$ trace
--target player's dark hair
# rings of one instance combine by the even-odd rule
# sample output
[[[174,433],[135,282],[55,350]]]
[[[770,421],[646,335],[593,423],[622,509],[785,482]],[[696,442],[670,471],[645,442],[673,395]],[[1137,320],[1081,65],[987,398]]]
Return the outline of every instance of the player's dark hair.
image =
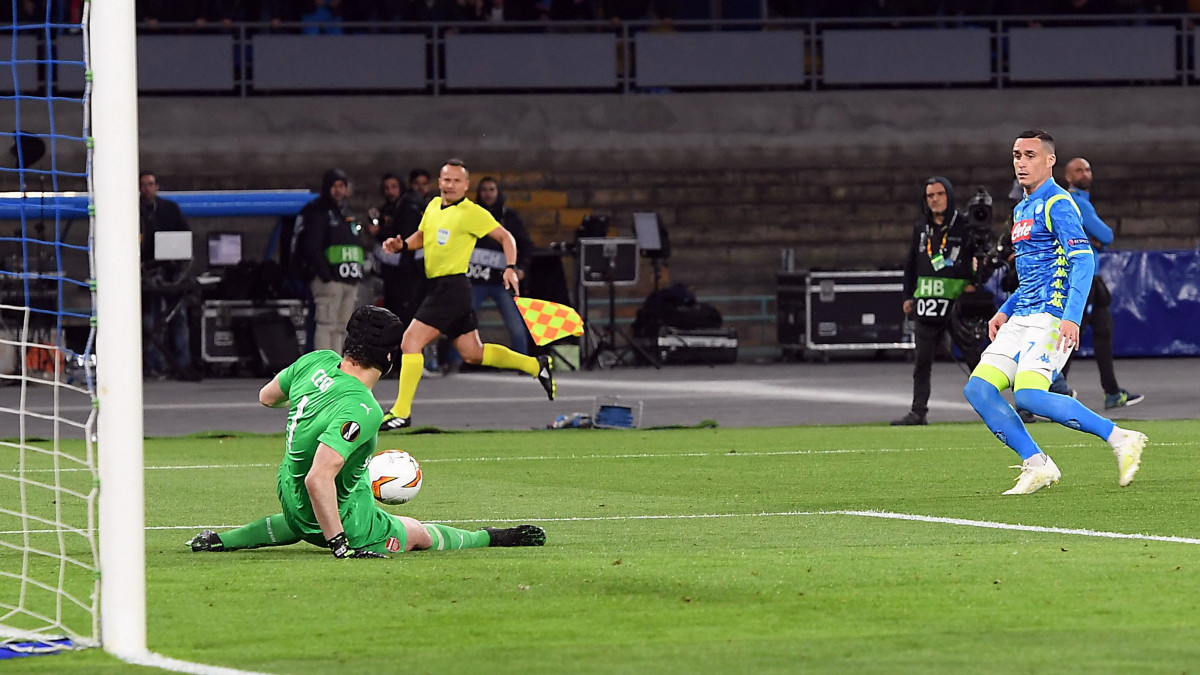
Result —
[[[395,174],[391,172],[386,172],[388,173],[383,174],[380,180],[380,184],[381,190],[388,180],[393,179],[400,183],[400,178]]]
[[[405,326],[402,321],[387,309],[375,306],[363,306],[356,310],[347,324],[347,334],[344,344],[343,355],[362,367],[375,368],[385,375],[389,372],[394,364],[394,355],[403,335]]]
[[[1050,153],[1054,152],[1055,142],[1052,136],[1046,131],[1039,129],[1030,129],[1023,132],[1016,137],[1019,139],[1037,139],[1043,142],[1049,149]]]
[[[138,176],[139,180],[147,176],[153,176],[157,178],[156,172],[149,170],[141,170]]]
[[[426,179],[430,179],[430,174],[426,170],[418,168],[410,171],[408,175],[408,183],[410,186],[412,182],[419,177],[425,177]]]

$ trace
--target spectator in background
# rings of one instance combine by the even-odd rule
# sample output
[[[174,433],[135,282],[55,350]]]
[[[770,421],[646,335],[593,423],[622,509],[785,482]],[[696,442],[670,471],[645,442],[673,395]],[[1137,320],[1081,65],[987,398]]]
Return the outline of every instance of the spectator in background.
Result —
[[[401,13],[403,22],[442,22],[459,20],[459,10],[455,0],[405,0]]]
[[[328,349],[341,353],[345,334],[345,327],[356,307],[358,284],[363,277],[363,252],[360,226],[347,209],[346,200],[350,193],[350,184],[346,173],[336,168],[327,171],[323,177],[320,195],[305,206],[296,218],[291,259],[295,275],[308,282],[313,298],[313,313],[315,321],[314,350]]]
[[[906,12],[904,3],[897,0],[857,0],[854,9],[854,16],[861,18],[896,18],[911,14],[919,14],[913,11]]]
[[[671,0],[602,0],[602,17],[617,26],[626,21],[636,21],[650,18],[650,13],[652,8],[655,16],[661,19],[669,19],[672,15]]]
[[[504,21],[537,21],[540,17],[539,4],[539,0],[494,0],[493,4],[493,8],[501,8]]]
[[[195,381],[200,379],[199,371],[192,365],[189,328],[189,313],[186,303],[178,303],[177,312],[167,315],[178,299],[178,292],[171,294],[165,289],[176,285],[188,272],[190,261],[159,261],[156,254],[155,232],[191,232],[190,227],[176,202],[158,196],[158,182],[153,171],[142,171],[139,175],[139,217],[143,287],[149,287],[142,300],[144,342],[143,371],[150,376],[164,375],[168,370],[179,380]],[[166,342],[169,336],[168,355],[158,348],[156,341]],[[164,326],[159,325],[165,318],[168,323]]]
[[[283,22],[294,22],[299,20],[299,8],[294,0],[223,0],[217,19],[225,26],[229,26],[236,22],[269,22],[273,28],[279,28]]]
[[[1055,9],[1055,13],[1066,15],[1087,15],[1108,14],[1119,10],[1116,6],[1105,0],[1059,0],[1058,5]]]
[[[300,14],[301,34],[314,35],[320,34],[333,35],[339,35],[343,34],[341,10],[341,0],[306,0],[306,9]]]
[[[596,8],[591,0],[551,0],[549,4],[549,19],[559,21],[583,21],[596,19]]]
[[[1115,373],[1113,358],[1113,321],[1110,309],[1111,294],[1100,273],[1097,265],[1080,325],[1081,334],[1091,325],[1093,332],[1093,345],[1102,387],[1105,393],[1105,408],[1109,409],[1137,404],[1144,399],[1144,395],[1131,393],[1119,386]],[[1080,156],[1067,162],[1065,173],[1068,189],[1080,212],[1084,229],[1096,253],[1113,242],[1113,231],[1098,215],[1090,200],[1090,190],[1092,183],[1092,170],[1089,162]],[[1074,396],[1074,392],[1067,386],[1065,380],[1072,364],[1068,361],[1061,371],[1061,377],[1056,379],[1050,390],[1056,393]]]
[[[426,170],[417,168],[410,171],[408,178],[409,190],[402,198],[398,213],[398,231],[408,233],[416,232],[423,216],[425,208],[433,197],[431,176]],[[405,303],[414,302],[414,308],[419,305],[425,294],[427,285],[423,251],[419,257],[414,255],[414,264],[413,275],[419,275],[419,279],[408,287]],[[428,346],[424,353],[424,367],[427,372],[436,373],[440,371],[439,345],[435,343]],[[409,315],[398,315],[407,323],[413,317]]]
[[[502,245],[495,239],[484,237],[479,239],[472,253],[466,276],[470,279],[472,287],[472,310],[477,312],[485,300],[490,299],[496,306],[509,333],[511,349],[519,354],[528,355],[528,331],[512,296],[504,286],[503,277],[506,265]],[[476,203],[485,208],[495,220],[512,234],[517,246],[517,279],[523,281],[532,258],[533,243],[518,213],[505,205],[506,200],[495,179],[491,177],[484,177],[477,186]],[[454,370],[461,366],[462,360],[456,351],[451,351],[449,361],[449,369]]]
[[[769,8],[773,15],[788,18],[828,18],[839,15],[839,4],[834,0],[769,0]]]
[[[421,261],[416,260],[413,252],[389,254],[383,251],[381,245],[377,245],[375,251],[376,258],[380,264],[380,275],[383,281],[383,305],[395,314],[406,328],[421,300],[424,281],[424,271]],[[371,210],[371,220],[370,233],[379,244],[394,236],[408,237],[415,233],[425,204],[424,192],[415,197],[413,192],[404,193],[399,177],[389,173],[381,178],[381,191],[384,201],[380,207]],[[428,179],[426,175],[425,190],[427,194]]]

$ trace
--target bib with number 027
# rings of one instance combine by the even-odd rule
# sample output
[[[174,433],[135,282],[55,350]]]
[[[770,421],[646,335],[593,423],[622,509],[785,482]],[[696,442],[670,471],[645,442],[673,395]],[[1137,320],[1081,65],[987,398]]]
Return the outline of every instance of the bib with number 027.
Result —
[[[914,295],[916,315],[921,318],[945,318],[952,301],[962,294],[963,290],[967,283],[965,279],[923,276],[918,278]]]

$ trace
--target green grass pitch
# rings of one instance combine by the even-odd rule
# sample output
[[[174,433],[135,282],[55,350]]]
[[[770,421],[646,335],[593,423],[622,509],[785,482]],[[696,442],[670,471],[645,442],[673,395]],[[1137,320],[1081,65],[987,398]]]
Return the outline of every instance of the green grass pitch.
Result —
[[[328,552],[306,545],[222,554],[192,554],[182,543],[203,526],[234,526],[278,510],[273,480],[283,446],[280,436],[197,437],[146,441],[149,647],[172,658],[269,673],[689,673],[844,672],[1150,673],[1195,671],[1200,663],[1200,549],[1195,543],[1116,538],[827,513],[831,511],[872,511],[1056,528],[1200,538],[1197,421],[1133,423],[1152,438],[1139,476],[1128,489],[1116,486],[1116,465],[1105,443],[1055,425],[1038,423],[1031,430],[1063,470],[1063,483],[1030,496],[1000,497],[1015,479],[1017,458],[977,423],[898,428],[878,426],[433,434],[386,437],[380,446],[405,448],[421,460],[426,480],[419,498],[394,512],[471,528],[498,523],[540,522],[549,534],[545,548],[410,553],[383,560],[334,560]],[[33,673],[142,673],[96,650],[10,662],[4,669]]]

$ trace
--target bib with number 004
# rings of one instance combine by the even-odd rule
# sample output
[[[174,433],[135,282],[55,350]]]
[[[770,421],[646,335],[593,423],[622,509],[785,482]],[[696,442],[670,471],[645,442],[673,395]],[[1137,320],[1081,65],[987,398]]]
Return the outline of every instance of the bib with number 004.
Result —
[[[962,294],[963,290],[967,283],[966,279],[935,277],[924,277],[918,277],[914,298],[916,316],[923,318],[945,318],[952,301]]]

